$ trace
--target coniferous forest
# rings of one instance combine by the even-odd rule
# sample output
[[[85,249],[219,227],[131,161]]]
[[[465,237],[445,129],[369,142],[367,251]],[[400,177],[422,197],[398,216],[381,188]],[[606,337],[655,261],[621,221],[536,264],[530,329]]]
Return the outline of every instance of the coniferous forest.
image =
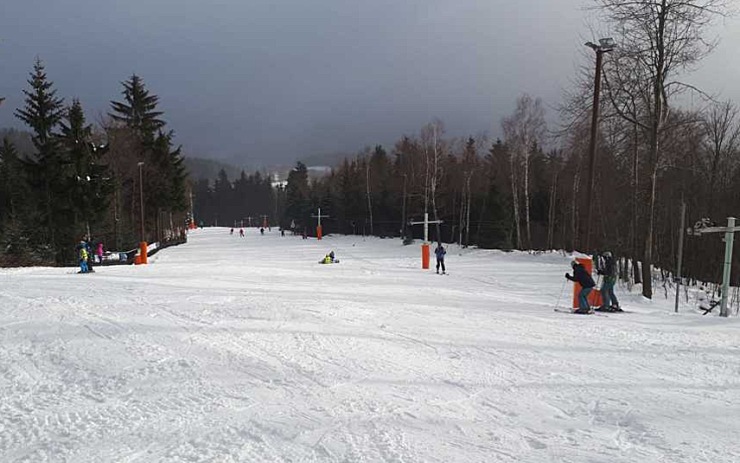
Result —
[[[139,241],[163,241],[178,236],[185,226],[187,176],[179,147],[173,147],[173,132],[167,129],[162,112],[157,110],[158,97],[148,91],[142,79],[135,74],[122,83],[122,100],[111,101],[110,112],[99,128],[88,122],[80,101],[65,102],[58,94],[52,79],[46,73],[43,62],[37,60],[30,75],[24,106],[14,113],[30,130],[33,150],[22,155],[7,136],[0,147],[0,237],[2,244],[1,260],[3,265],[67,264],[76,262],[75,244],[82,239],[103,243],[106,248],[121,250],[134,249]]]

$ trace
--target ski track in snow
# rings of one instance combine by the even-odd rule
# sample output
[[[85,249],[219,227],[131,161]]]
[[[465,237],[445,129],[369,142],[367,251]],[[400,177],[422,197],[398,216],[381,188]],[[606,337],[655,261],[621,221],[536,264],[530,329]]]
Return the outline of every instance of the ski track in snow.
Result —
[[[558,254],[533,255],[448,247],[447,263],[453,274],[443,279],[420,269],[419,245],[402,246],[398,240],[330,236],[319,242],[250,229],[246,239],[228,235],[228,228],[192,231],[187,245],[166,249],[151,258],[148,266],[96,267],[96,274],[78,275],[68,268],[0,269],[0,461],[9,462],[497,462],[731,462],[740,460],[734,440],[740,428],[740,326],[737,318],[702,317],[686,306],[674,316],[671,301],[646,302],[617,288],[622,304],[634,312],[606,317],[582,317],[553,312],[557,299],[564,308],[571,302],[570,284],[560,296],[568,259]],[[332,248],[341,262],[333,266],[315,263]]]

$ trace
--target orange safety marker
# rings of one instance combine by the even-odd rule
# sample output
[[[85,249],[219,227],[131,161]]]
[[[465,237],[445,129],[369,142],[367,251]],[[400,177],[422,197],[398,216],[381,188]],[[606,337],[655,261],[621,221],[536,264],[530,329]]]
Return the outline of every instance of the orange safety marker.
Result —
[[[595,286],[588,297],[589,305],[593,307],[600,307],[603,303],[602,297],[599,288],[598,290]],[[592,275],[593,265],[593,260],[589,257],[579,257],[575,259],[578,263],[582,264],[588,273]],[[575,309],[579,308],[578,296],[582,288],[582,287],[578,282],[574,282],[573,299],[572,307]]]
[[[427,243],[423,243],[421,248],[422,252],[422,268],[425,269],[429,269],[430,265],[430,245]]]
[[[137,263],[142,264],[148,264],[148,255],[147,257],[148,249],[148,245],[146,241],[141,241],[140,244],[139,262]]]

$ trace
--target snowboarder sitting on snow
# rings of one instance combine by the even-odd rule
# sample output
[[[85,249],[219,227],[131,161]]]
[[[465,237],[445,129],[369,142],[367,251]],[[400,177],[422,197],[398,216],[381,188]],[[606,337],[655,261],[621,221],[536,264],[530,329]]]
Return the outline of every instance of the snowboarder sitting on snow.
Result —
[[[595,284],[591,276],[584,266],[574,259],[571,264],[573,271],[573,276],[567,273],[565,274],[565,278],[580,284],[582,288],[579,294],[579,308],[574,313],[585,314],[590,313],[590,308],[588,300],[588,296],[591,292]]]
[[[437,248],[434,250],[436,258],[436,273],[439,274],[440,266],[442,270],[442,274],[445,274],[446,270],[445,267],[444,258],[446,254],[446,250],[439,241]]]
[[[326,264],[336,263],[340,261],[336,260],[335,261],[335,256],[334,251],[330,251],[319,263]]]
[[[603,305],[598,309],[601,311],[613,311],[611,312],[621,311],[618,301],[614,292],[614,287],[617,278],[616,273],[616,268],[613,257],[611,252],[608,251],[603,253],[597,261],[597,274],[603,275],[604,279],[601,288],[601,293],[603,300]]]

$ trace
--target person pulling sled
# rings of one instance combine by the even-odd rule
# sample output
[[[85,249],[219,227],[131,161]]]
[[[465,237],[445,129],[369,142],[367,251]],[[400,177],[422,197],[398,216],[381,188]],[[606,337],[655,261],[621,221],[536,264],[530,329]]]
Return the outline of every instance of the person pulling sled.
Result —
[[[588,300],[588,296],[591,292],[595,284],[594,280],[584,266],[574,259],[571,264],[573,271],[573,277],[568,273],[565,274],[565,278],[571,281],[579,283],[582,288],[578,295],[579,307],[574,313],[581,314],[586,314],[590,313],[590,306]]]

